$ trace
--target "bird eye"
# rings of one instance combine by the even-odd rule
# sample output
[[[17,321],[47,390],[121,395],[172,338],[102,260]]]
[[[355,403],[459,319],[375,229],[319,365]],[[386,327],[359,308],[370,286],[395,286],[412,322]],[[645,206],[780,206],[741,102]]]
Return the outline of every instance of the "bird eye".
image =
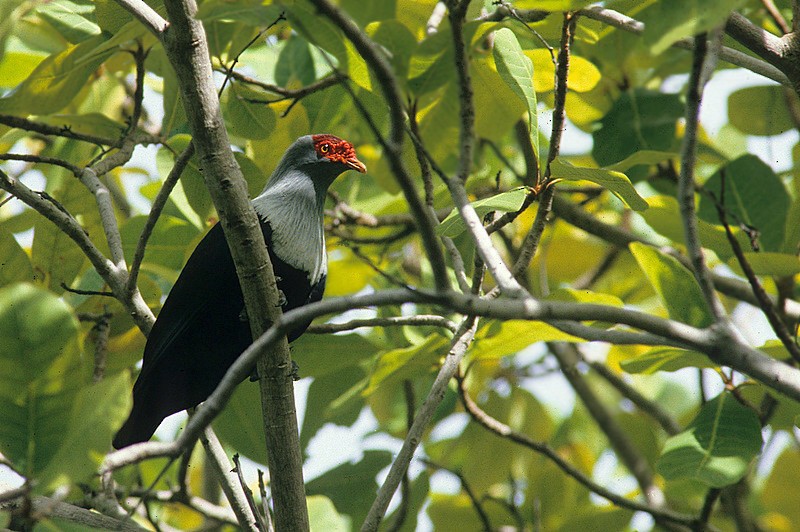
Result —
[[[320,146],[320,151],[322,154],[326,154],[329,153],[330,149],[330,145],[326,143]]]

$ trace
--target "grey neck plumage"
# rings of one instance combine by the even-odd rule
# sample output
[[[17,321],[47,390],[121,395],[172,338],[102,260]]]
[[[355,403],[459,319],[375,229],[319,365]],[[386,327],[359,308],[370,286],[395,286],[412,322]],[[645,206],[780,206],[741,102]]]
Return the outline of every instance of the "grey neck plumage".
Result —
[[[307,165],[293,166],[283,159],[276,169],[262,193],[252,201],[255,209],[261,219],[269,223],[272,231],[272,251],[282,260],[291,266],[308,273],[310,285],[316,284],[327,271],[327,267],[323,221],[323,211],[325,195],[329,186],[336,177],[322,174],[330,172],[330,168],[317,168],[319,165]]]

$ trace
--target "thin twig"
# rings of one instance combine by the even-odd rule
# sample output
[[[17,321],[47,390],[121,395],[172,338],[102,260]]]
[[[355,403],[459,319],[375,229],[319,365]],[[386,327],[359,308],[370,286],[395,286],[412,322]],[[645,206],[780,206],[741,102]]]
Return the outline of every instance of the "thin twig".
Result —
[[[720,198],[715,204],[719,219],[724,228],[732,250],[749,283],[762,311],[766,317],[771,327],[794,361],[800,364],[800,349],[775,308],[746,257],[728,222],[724,204],[725,198],[724,194],[725,188],[725,174],[724,169],[721,173]]]
[[[658,519],[684,525],[692,525],[695,521],[694,517],[634,501],[621,496],[596,483],[579,469],[568,462],[555,450],[546,444],[535,441],[526,435],[513,430],[507,425],[492,417],[478,406],[468,393],[465,386],[463,376],[457,374],[458,391],[463,405],[472,419],[481,426],[500,437],[528,448],[548,458],[560,469],[579,483],[594,493],[606,499],[617,506],[635,511],[645,512]]]
[[[557,342],[548,344],[551,352],[555,355],[564,376],[575,391],[601,431],[605,434],[615,453],[620,460],[631,473],[636,480],[645,498],[651,506],[660,507],[664,505],[665,499],[663,492],[655,485],[653,472],[648,462],[635,446],[629,437],[610,412],[602,403],[597,395],[577,369],[577,364],[580,358],[576,347],[571,344]]]
[[[206,450],[206,454],[215,472],[221,487],[241,527],[251,532],[259,532],[258,523],[242,486],[236,482],[235,473],[232,472],[228,458],[217,437],[211,428],[206,428],[200,440]]]
[[[267,525],[256,504],[252,491],[247,484],[241,466],[238,453],[235,453],[232,458],[234,463],[234,468],[233,470],[236,474],[241,488],[253,515],[255,516],[257,528],[262,532],[266,532],[268,530]]]
[[[386,479],[379,489],[376,497],[361,528],[362,532],[376,530],[384,516],[394,493],[401,481],[417,447],[435,412],[444,397],[446,388],[458,369],[460,362],[473,339],[477,326],[478,320],[469,316],[461,324],[453,339],[450,349],[434,382],[428,395],[419,409],[412,425],[407,434],[402,447],[391,466]]]
[[[708,306],[717,322],[725,320],[725,310],[715,292],[702,250],[696,214],[694,172],[696,158],[697,138],[699,126],[699,113],[703,92],[703,76],[707,55],[707,38],[705,33],[695,37],[694,59],[687,89],[686,124],[681,149],[681,164],[678,187],[678,197],[687,251],[695,276]]]
[[[153,201],[148,217],[140,234],[131,264],[127,286],[128,291],[132,292],[136,286],[141,265],[143,261],[149,239],[174,187],[194,154],[194,143],[190,142],[177,158],[170,172]]]
[[[496,529],[492,526],[488,515],[483,507],[483,505],[464,475],[459,471],[437,463],[429,459],[421,459],[423,463],[432,468],[450,473],[458,478],[461,488],[466,494],[470,500],[472,506],[478,515],[478,518],[482,526],[482,530],[488,532]]]
[[[308,328],[306,332],[312,334],[329,334],[338,332],[349,331],[364,327],[412,326],[431,326],[444,328],[452,332],[456,332],[458,326],[453,322],[439,315],[421,315],[411,316],[383,317],[355,319],[342,323],[331,323],[312,325]]]

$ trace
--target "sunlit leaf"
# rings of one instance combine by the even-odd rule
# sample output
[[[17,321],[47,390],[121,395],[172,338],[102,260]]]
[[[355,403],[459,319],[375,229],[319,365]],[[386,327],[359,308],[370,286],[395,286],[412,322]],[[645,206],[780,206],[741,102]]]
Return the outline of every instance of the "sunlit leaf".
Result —
[[[651,374],[660,371],[673,372],[687,367],[706,368],[712,368],[717,366],[708,357],[698,352],[676,348],[662,347],[656,347],[637,357],[619,362],[620,366],[628,373],[635,373]]]
[[[115,49],[105,50],[102,46],[105,39],[102,35],[98,35],[56,54],[52,55],[40,63],[29,76],[8,95],[0,99],[0,112],[8,113],[47,114],[55,112],[65,107],[85,85],[90,75],[107,59],[114,53]]]
[[[638,193],[625,174],[617,171],[599,168],[576,167],[569,162],[560,158],[557,158],[551,162],[551,177],[558,179],[577,181],[583,180],[592,182],[607,189],[624,202],[633,210],[642,211],[648,208],[648,204]]]
[[[94,20],[94,10],[91,5],[83,3],[76,3],[69,0],[55,0],[41,5],[35,12],[50,24],[63,36],[72,43],[78,43],[100,33],[100,28]]]
[[[537,102],[533,85],[533,79],[534,71],[532,62],[523,52],[514,33],[509,28],[502,28],[496,32],[493,50],[493,55],[498,72],[505,82],[526,105],[528,113],[528,128],[535,154],[539,154]]]
[[[89,375],[90,367],[82,354],[78,335],[79,325],[70,308],[52,293],[29,284],[19,283],[0,288],[0,337],[5,338],[0,344],[0,407],[7,422],[0,424],[0,451],[33,479],[49,467],[69,430],[72,405]]]
[[[512,212],[516,211],[521,207],[527,193],[527,189],[521,187],[481,200],[471,203],[480,218],[491,212],[493,211]],[[466,231],[466,225],[458,212],[453,210],[437,228],[437,233],[441,235],[453,238]]]
[[[656,2],[640,13],[640,18],[645,24],[644,41],[650,48],[651,53],[655,55],[660,54],[676,41],[683,38],[693,36],[712,29],[725,21],[730,13],[739,8],[745,0],[671,0],[667,1]]]
[[[641,243],[632,243],[629,247],[640,267],[661,299],[671,318],[698,327],[706,327],[713,323],[712,316],[698,284],[691,272],[683,266],[675,259]]]
[[[315,530],[324,530],[334,532],[346,532],[351,530],[351,520],[338,512],[330,499],[321,495],[312,495],[307,498],[307,502],[310,527]]]
[[[108,449],[109,442],[114,434],[130,411],[130,377],[125,373],[119,373],[114,376],[107,377],[80,390],[71,406],[68,430],[60,436],[60,446],[39,479],[43,486],[51,489],[72,481],[86,480],[94,475]]]

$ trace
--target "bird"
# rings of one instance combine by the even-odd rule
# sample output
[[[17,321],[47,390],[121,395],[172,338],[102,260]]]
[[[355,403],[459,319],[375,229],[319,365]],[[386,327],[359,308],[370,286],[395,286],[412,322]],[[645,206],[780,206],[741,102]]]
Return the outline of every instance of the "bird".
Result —
[[[165,301],[146,341],[141,371],[133,387],[133,405],[130,415],[115,435],[111,445],[116,449],[149,440],[164,418],[174,413],[196,406],[212,393],[236,358],[252,343],[251,331],[245,310],[243,296],[231,254],[221,226],[218,222],[205,235],[190,256]],[[328,188],[340,174],[351,169],[366,174],[366,166],[358,159],[351,143],[329,134],[301,136],[287,149],[260,194],[251,201],[258,218],[273,267],[284,312],[322,299],[327,275],[327,262],[323,221],[323,207]],[[311,321],[299,325],[287,334],[289,342],[301,336]]]

